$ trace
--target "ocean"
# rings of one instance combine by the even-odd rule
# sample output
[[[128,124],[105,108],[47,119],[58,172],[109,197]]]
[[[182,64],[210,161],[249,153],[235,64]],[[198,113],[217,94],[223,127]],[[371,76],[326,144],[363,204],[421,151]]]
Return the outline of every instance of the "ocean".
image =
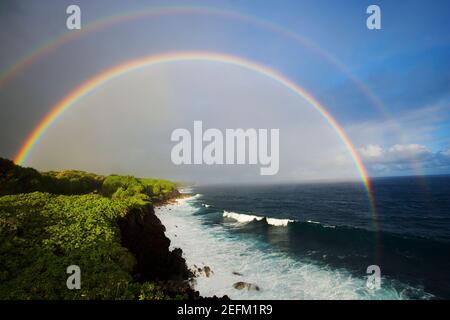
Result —
[[[333,183],[313,183],[266,185],[235,185],[195,186],[186,191],[193,195],[156,211],[167,230],[166,234],[171,240],[171,248],[180,247],[190,268],[197,269],[208,266],[212,271],[209,275],[201,272],[195,281],[195,287],[203,296],[226,295],[233,299],[450,299],[450,176],[430,176],[422,177],[372,178],[372,187],[376,210],[371,207],[365,187],[359,182]],[[367,285],[368,273],[366,268],[371,265],[379,266],[381,273],[381,286],[377,289],[370,289]],[[238,282],[250,283],[258,286],[259,290],[236,289],[232,285]]]

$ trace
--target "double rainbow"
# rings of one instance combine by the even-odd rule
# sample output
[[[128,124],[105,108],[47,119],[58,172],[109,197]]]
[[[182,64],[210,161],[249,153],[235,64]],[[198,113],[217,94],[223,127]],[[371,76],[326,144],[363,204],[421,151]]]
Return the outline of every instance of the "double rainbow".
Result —
[[[251,61],[234,56],[216,53],[206,52],[176,52],[149,56],[129,61],[106,70],[96,75],[78,86],[54,106],[52,107],[50,112],[45,116],[26,139],[15,158],[15,162],[21,165],[25,164],[33,149],[43,137],[52,124],[79,100],[100,86],[116,78],[141,68],[167,63],[185,61],[210,61],[238,66],[255,72],[268,77],[293,91],[307,101],[310,105],[314,107],[335,131],[346,147],[350,154],[368,194],[373,213],[376,213],[370,182],[365,168],[355,148],[346,134],[343,129],[333,117],[315,98],[302,88],[286,77],[274,70]]]

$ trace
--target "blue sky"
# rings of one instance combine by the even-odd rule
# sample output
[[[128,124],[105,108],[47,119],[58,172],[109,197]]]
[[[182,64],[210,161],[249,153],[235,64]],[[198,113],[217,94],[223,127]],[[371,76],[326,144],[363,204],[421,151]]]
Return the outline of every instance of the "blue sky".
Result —
[[[86,25],[100,18],[150,7],[180,5],[224,9],[277,25],[303,37],[315,45],[315,49],[301,44],[285,34],[241,20],[215,16],[176,16],[132,21],[82,37],[56,50],[25,70],[0,90],[3,136],[0,146],[0,153],[11,158],[29,130],[56,101],[82,80],[109,66],[136,56],[167,51],[188,50],[206,50],[231,54],[251,59],[279,71],[312,93],[333,115],[342,125],[360,152],[372,176],[416,174],[418,165],[425,174],[450,174],[450,1],[286,1],[259,1],[237,0],[232,1],[57,1],[2,1],[0,8],[0,41],[3,45],[0,54],[0,70],[5,71],[21,57],[61,34],[72,32],[65,29],[65,8],[70,4],[79,4],[82,10],[82,24]],[[381,7],[382,30],[368,30],[366,26],[366,7],[375,3]],[[366,86],[383,107],[383,111],[350,79],[349,74]],[[340,63],[342,68],[318,53],[323,52]]]

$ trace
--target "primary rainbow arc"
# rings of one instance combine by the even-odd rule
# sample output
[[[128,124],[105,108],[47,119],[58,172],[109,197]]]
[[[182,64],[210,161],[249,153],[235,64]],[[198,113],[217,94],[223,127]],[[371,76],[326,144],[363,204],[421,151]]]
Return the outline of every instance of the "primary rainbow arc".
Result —
[[[94,90],[98,87],[115,78],[143,67],[166,63],[184,61],[208,61],[217,62],[239,66],[253,71],[266,76],[288,88],[300,96],[316,109],[336,132],[348,150],[364,185],[367,191],[373,214],[376,212],[370,182],[365,168],[355,148],[346,134],[343,129],[328,111],[310,94],[291,80],[276,71],[249,60],[234,56],[217,53],[207,52],[176,52],[147,56],[129,61],[106,70],[98,74],[79,85],[53,107],[50,111],[31,132],[22,145],[14,160],[18,165],[24,165],[29,157],[34,147],[42,138],[51,125],[68,109],[77,101]],[[375,229],[378,229],[376,222]]]

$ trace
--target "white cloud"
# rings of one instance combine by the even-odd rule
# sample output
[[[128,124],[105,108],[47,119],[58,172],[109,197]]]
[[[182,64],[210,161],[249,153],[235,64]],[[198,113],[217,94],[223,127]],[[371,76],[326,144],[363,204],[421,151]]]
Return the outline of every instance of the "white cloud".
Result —
[[[450,157],[450,149],[449,149],[445,151],[444,150],[443,155],[448,156]]]
[[[380,158],[383,154],[383,150],[381,146],[377,145],[370,144],[365,147],[361,148],[360,148],[359,152],[360,152],[362,156],[366,159]]]
[[[433,153],[428,148],[422,145],[416,144],[396,144],[388,149],[387,153],[390,157],[390,160],[396,162],[400,161],[417,160],[422,160],[428,158]]]
[[[431,144],[449,145],[450,141],[441,131],[448,127],[448,122],[450,118],[448,99],[425,107],[408,111],[400,114],[396,114],[388,118],[360,122],[345,126],[345,130],[351,139],[354,145],[359,147],[370,145],[374,145],[391,146],[397,144],[405,145],[414,144],[428,145]]]
[[[422,145],[416,144],[396,144],[386,149],[384,149],[379,145],[370,144],[358,150],[360,154],[361,154],[362,158],[368,162],[396,163],[401,162],[422,160],[427,158],[431,156],[432,152],[426,147]]]
[[[448,97],[433,104],[390,116],[384,119],[377,119],[346,125],[345,130],[358,150],[370,174],[375,175],[430,174],[441,174],[450,172],[450,140],[446,133],[450,118]]]
[[[433,152],[430,149],[423,145],[417,144],[396,144],[386,148],[379,145],[370,144],[364,147],[363,147],[358,150],[367,168],[373,173],[385,173],[398,171],[402,172],[412,171],[417,172],[418,168],[422,173],[424,169],[435,168],[450,168],[450,150]]]

